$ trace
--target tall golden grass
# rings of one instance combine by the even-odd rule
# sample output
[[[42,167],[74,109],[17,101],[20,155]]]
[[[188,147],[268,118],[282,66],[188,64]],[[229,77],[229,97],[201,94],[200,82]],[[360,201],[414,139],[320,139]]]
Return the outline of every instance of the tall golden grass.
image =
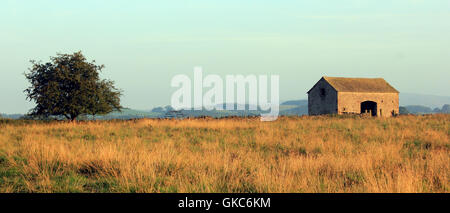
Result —
[[[307,117],[282,117],[274,122],[261,122],[256,118],[166,120],[148,119],[129,121],[101,121],[69,123],[65,122],[24,122],[0,121],[0,192],[7,192],[449,192],[450,161],[450,115],[433,115],[429,116],[403,116],[392,118],[368,118],[327,116]]]

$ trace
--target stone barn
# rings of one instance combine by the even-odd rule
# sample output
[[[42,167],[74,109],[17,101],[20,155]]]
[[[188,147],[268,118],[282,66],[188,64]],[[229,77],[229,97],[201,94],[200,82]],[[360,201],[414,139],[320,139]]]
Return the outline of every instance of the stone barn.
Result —
[[[388,117],[399,114],[399,92],[389,84],[383,78],[354,78],[332,77],[327,77],[323,76],[308,92],[308,111],[309,115],[333,114],[361,114],[366,113],[371,116]]]

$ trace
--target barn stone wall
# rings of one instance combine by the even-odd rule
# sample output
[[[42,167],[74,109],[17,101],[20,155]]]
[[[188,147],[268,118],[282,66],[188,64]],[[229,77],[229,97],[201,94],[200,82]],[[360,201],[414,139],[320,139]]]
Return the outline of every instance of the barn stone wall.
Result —
[[[336,90],[330,85],[323,78],[318,81],[316,85],[309,91],[308,96],[308,111],[309,115],[332,114],[338,113],[337,102],[338,99]]]
[[[338,106],[338,114],[353,113],[361,113],[361,102],[368,101],[372,101],[377,103],[377,116],[384,117],[388,117],[392,116],[392,113],[397,114],[399,113],[399,93],[363,93],[343,92],[339,92],[337,100]]]

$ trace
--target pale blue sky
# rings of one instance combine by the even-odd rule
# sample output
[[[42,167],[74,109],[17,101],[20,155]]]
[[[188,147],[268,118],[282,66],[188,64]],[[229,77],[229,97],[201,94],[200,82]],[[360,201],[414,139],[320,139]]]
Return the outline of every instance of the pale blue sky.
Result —
[[[46,61],[57,52],[68,53],[80,50],[90,59],[106,65],[103,77],[114,80],[119,88],[124,90],[122,105],[137,109],[150,109],[155,106],[168,105],[174,88],[170,88],[170,80],[175,74],[186,73],[192,75],[193,66],[202,66],[205,74],[279,74],[281,99],[285,100],[306,98],[306,92],[322,75],[356,77],[383,77],[401,92],[449,96],[450,87],[450,0],[327,0],[291,1],[283,0],[271,1],[215,0],[113,1],[79,0],[75,1],[15,0],[2,0],[0,10],[0,113],[24,113],[34,105],[26,101],[22,91],[29,85],[22,74],[30,67],[29,59]]]

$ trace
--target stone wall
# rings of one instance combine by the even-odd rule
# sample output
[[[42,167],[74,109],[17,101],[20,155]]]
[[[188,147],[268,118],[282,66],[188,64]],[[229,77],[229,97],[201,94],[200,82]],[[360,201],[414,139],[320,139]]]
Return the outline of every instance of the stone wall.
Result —
[[[322,78],[308,93],[308,111],[309,115],[331,114],[335,114],[338,112],[337,105],[337,94],[336,90],[332,87]]]
[[[361,93],[343,92],[339,92],[337,100],[338,106],[338,114],[353,113],[360,113],[361,109],[361,102],[368,101],[372,101],[377,103],[377,116],[388,117],[392,116],[392,113],[397,114],[399,113],[399,93]]]

